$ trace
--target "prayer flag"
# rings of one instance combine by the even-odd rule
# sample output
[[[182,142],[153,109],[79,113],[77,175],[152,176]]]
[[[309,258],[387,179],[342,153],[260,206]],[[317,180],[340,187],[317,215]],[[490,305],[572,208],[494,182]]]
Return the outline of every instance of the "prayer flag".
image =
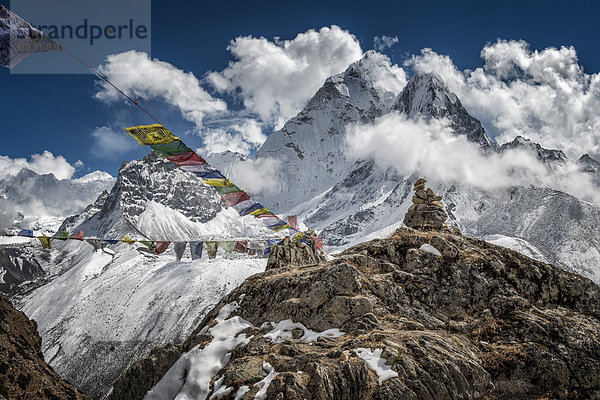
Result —
[[[192,260],[200,259],[202,256],[203,246],[203,242],[201,241],[191,241],[190,244],[190,251]]]
[[[248,249],[248,255],[252,256],[256,255],[256,249]]]
[[[81,229],[78,233],[70,236],[69,239],[71,239],[83,241],[84,239],[84,234],[82,230]]]
[[[185,166],[202,165],[208,163],[204,159],[192,151],[193,152],[185,153],[185,154],[166,157],[169,161],[174,163],[180,167]]]
[[[218,243],[215,241],[209,241],[205,242],[208,254],[209,259],[212,259],[216,258],[216,255],[218,247]]]
[[[221,200],[227,207],[231,207],[242,202],[243,201],[250,200],[250,196],[245,192],[231,192],[233,193],[228,193],[222,196]]]
[[[179,261],[181,260],[187,244],[186,242],[175,242],[174,245],[174,251],[176,256],[176,260]]]
[[[193,150],[179,140],[170,143],[154,144],[150,145],[156,155],[161,158],[186,154]]]
[[[229,193],[238,192],[243,192],[241,189],[234,185],[233,186],[225,187],[214,187],[215,191],[220,195],[222,196]]]
[[[132,244],[136,242],[136,240],[132,239],[127,235],[125,235],[123,239],[121,241],[127,244]]]
[[[246,253],[247,245],[248,245],[248,241],[236,241],[234,245],[233,251],[237,253]]]
[[[92,238],[90,239],[85,239],[87,243],[88,243],[93,246],[95,251],[101,250],[102,248],[102,239]]]
[[[210,186],[223,187],[229,187],[234,186],[234,184],[226,178],[222,178],[212,179],[204,178],[202,179],[204,183]]]
[[[51,249],[51,238],[47,236],[37,236],[38,240],[40,241],[43,248],[44,249]]]
[[[11,69],[23,61],[35,52],[48,52],[60,50],[60,46],[49,38],[44,36],[43,32],[35,28],[30,24],[0,4],[0,65]]]
[[[155,241],[143,240],[139,240],[138,242],[146,246],[150,251],[154,251],[156,247],[156,243]]]
[[[155,254],[161,254],[165,251],[166,251],[169,246],[171,242],[169,241],[157,241],[156,244]]]
[[[297,216],[295,215],[289,215],[291,216],[287,216],[287,223],[291,226],[295,228],[297,228]]]
[[[31,230],[26,229],[22,229],[18,234],[18,236],[32,237],[34,236],[34,232]]]
[[[315,245],[318,249],[323,250],[323,238],[321,237],[315,237],[314,240]]]
[[[59,232],[53,236],[53,239],[62,240],[67,240],[69,237],[69,232],[67,231],[61,231]]]
[[[231,241],[222,241],[218,242],[218,248],[221,248],[227,252],[230,253],[233,251],[234,245],[235,242]]]
[[[146,145],[167,144],[179,140],[179,138],[175,136],[166,128],[160,124],[154,124],[152,125],[140,126],[125,128],[126,132],[136,139],[140,145]]]

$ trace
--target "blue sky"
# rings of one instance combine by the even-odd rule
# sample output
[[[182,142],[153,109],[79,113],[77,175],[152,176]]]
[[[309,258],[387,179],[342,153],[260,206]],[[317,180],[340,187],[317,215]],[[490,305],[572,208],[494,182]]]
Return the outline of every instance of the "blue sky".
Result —
[[[559,1],[447,2],[347,2],[229,2],[225,4],[206,4],[188,1],[168,2],[152,1],[152,56],[193,74],[200,79],[209,71],[222,71],[233,58],[226,46],[235,37],[250,35],[257,37],[290,39],[307,30],[336,25],[356,36],[363,51],[372,49],[374,36],[398,37],[398,42],[383,51],[395,63],[401,65],[412,54],[417,54],[426,46],[441,55],[449,55],[458,70],[475,69],[483,64],[479,54],[484,46],[499,39],[525,40],[532,50],[542,50],[548,47],[573,46],[584,71],[589,74],[600,72],[600,55],[597,50],[597,20],[600,8],[595,2],[564,3]],[[92,134],[99,126],[127,126],[152,122],[142,112],[121,103],[106,104],[93,98],[97,88],[93,75],[26,75],[10,74],[4,67],[0,72],[3,141],[0,147],[0,155],[15,158],[30,156],[47,150],[57,156],[62,154],[71,165],[80,159],[84,164],[75,176],[99,169],[115,175],[122,161],[141,157],[149,150],[140,146],[113,156],[101,153]],[[193,129],[193,123],[185,119],[177,108],[158,98],[146,105],[150,111],[190,145],[197,147],[203,145],[200,136],[184,133]],[[240,103],[230,93],[218,97],[230,103],[231,108],[240,108]],[[24,63],[44,63],[44,53],[29,57]],[[0,0],[0,4],[10,8],[10,2]],[[213,94],[214,89],[204,84],[206,91]]]

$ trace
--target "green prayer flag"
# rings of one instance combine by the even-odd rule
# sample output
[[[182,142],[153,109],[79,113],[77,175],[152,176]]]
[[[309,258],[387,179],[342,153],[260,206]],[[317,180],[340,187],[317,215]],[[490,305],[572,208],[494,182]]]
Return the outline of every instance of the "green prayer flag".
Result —
[[[234,248],[235,242],[231,241],[222,241],[218,242],[218,247],[221,248],[227,252],[230,253],[232,252]]]

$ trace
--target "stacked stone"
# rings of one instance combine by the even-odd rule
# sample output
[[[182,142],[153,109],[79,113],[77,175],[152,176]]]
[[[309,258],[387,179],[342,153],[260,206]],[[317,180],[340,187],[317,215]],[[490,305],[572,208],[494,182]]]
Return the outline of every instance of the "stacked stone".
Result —
[[[442,198],[436,195],[432,189],[425,186],[427,181],[420,177],[414,184],[415,193],[412,199],[413,204],[409,208],[404,220],[404,224],[410,228],[421,229],[438,229],[446,227],[445,222],[448,216],[444,210],[441,202]]]

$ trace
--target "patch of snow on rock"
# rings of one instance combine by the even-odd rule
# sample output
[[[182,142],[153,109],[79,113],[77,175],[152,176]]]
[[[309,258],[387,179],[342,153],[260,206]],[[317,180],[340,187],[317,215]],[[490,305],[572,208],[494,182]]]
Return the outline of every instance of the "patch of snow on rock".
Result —
[[[378,379],[380,385],[385,381],[394,377],[398,377],[398,373],[392,370],[390,366],[385,364],[386,360],[380,357],[383,351],[382,349],[376,349],[371,352],[371,348],[357,348],[354,352],[367,363],[368,367],[374,371],[378,375],[379,381]]]

